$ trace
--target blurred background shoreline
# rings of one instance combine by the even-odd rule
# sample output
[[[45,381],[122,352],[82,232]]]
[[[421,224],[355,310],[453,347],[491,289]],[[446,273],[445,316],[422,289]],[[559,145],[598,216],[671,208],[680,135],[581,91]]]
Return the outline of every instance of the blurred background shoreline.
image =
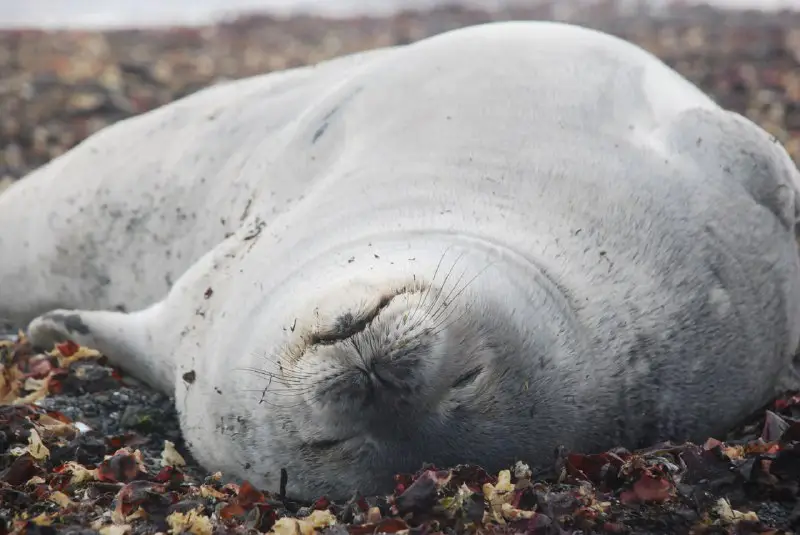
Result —
[[[97,27],[104,13],[114,13],[129,26],[138,25],[136,17],[124,18],[125,10],[113,11],[114,4],[139,5],[144,14],[151,0],[69,0],[27,0],[9,8],[11,0],[0,0],[0,27],[14,19],[22,22],[25,10],[69,4],[74,19],[93,5],[105,6],[86,28],[21,27],[0,29],[0,188],[51,160],[100,129],[119,120],[151,110],[221,80],[239,78],[314,63],[345,54],[378,47],[408,43],[452,29],[491,21],[543,19],[572,22],[604,30],[638,44],[668,63],[726,107],[747,115],[783,142],[796,162],[800,162],[800,0],[719,0],[730,5],[758,6],[771,9],[745,10],[672,1],[598,0],[469,0],[464,5],[438,4],[437,0],[336,0],[338,13],[293,15],[278,8],[291,0],[235,0],[243,3],[273,5],[272,13],[228,13],[221,21],[151,27],[103,29]],[[346,8],[350,6],[406,7],[386,13],[352,14]],[[197,0],[207,8],[226,3],[218,0]],[[200,11],[183,11],[184,19],[196,16]],[[798,9],[780,11],[780,4],[791,4]],[[177,7],[185,0],[174,0],[162,4]],[[40,15],[56,21],[58,11]],[[323,0],[299,0],[309,5]],[[68,26],[69,16],[59,20]]]
[[[331,17],[390,16],[404,10],[425,10],[456,6],[489,11],[500,11],[506,9],[530,9],[549,4],[567,10],[591,8],[596,5],[615,4],[623,10],[639,9],[649,11],[654,14],[664,12],[675,6],[706,4],[716,8],[755,9],[763,11],[800,10],[799,0],[620,0],[612,3],[601,0],[463,0],[168,0],[26,0],[22,2],[15,0],[0,0],[0,28],[22,27],[57,28],[98,28],[185,25],[208,25],[223,19],[248,14],[283,16],[309,15]]]

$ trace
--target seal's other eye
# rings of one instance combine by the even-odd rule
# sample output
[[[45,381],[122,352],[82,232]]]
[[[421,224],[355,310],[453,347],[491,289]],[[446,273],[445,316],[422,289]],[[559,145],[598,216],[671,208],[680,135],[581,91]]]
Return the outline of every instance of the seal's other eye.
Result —
[[[336,440],[333,439],[329,440],[322,440],[311,442],[304,443],[303,446],[310,449],[319,450],[325,450],[330,449],[344,442],[344,440]]]
[[[461,388],[465,387],[474,382],[483,370],[483,368],[479,366],[468,371],[457,378],[452,385],[452,388]]]

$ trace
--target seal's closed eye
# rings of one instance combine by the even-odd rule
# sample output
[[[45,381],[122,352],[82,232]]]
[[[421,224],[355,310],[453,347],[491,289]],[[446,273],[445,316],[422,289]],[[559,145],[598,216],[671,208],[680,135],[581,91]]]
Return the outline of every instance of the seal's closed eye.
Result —
[[[308,345],[331,345],[335,343],[352,337],[365,330],[370,324],[392,301],[395,297],[409,292],[409,288],[403,287],[395,292],[382,296],[375,306],[371,309],[359,311],[356,315],[351,311],[341,315],[334,321],[333,326],[326,330],[322,330],[311,334],[308,339]]]
[[[468,371],[458,377],[452,384],[452,388],[462,388],[467,386],[473,383],[482,372],[483,368],[479,366]]]
[[[332,329],[322,332],[315,333],[310,336],[309,341],[309,345],[330,345],[342,340],[349,338],[363,331],[391,301],[395,295],[388,295],[381,298],[376,307],[366,312],[362,312],[357,319],[352,312],[348,312],[337,318]]]

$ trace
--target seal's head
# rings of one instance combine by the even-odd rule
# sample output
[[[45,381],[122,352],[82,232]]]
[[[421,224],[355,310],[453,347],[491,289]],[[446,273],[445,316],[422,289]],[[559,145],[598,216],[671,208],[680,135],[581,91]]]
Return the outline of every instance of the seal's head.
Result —
[[[538,309],[548,314],[547,321],[537,321],[534,312],[546,292],[526,290],[532,285],[516,285],[513,267],[501,264],[500,270],[473,270],[475,275],[398,280],[393,284],[353,284],[318,301],[311,328],[297,328],[299,342],[281,353],[271,389],[270,403],[277,403],[275,440],[284,444],[270,449],[283,452],[274,460],[302,477],[292,481],[293,492],[309,494],[388,491],[396,473],[417,471],[425,462],[440,465],[476,462],[490,469],[503,467],[538,450],[534,430],[541,429],[549,441],[541,447],[545,464],[552,460],[552,440],[558,440],[573,423],[554,416],[569,409],[550,411],[547,406],[563,402],[554,395],[560,367],[568,361],[559,357],[570,351],[552,305]],[[520,436],[508,436],[507,429],[519,429]]]
[[[492,348],[482,341],[481,327],[469,313],[469,302],[456,298],[449,302],[442,289],[424,285],[409,285],[388,293],[374,294],[374,298],[337,317],[333,324],[309,335],[303,353],[295,356],[294,372],[310,380],[314,387],[304,390],[303,399],[316,418],[323,419],[336,429],[339,421],[355,436],[367,433],[375,437],[389,438],[414,434],[419,418],[442,412],[447,406],[458,403],[459,391],[477,385],[493,356]],[[344,441],[351,437],[333,436],[329,440]]]

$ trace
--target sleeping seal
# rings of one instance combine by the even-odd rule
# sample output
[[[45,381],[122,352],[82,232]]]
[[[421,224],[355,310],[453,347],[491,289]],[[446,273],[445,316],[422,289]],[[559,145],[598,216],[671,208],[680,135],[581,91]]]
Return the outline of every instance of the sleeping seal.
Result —
[[[424,462],[446,465],[470,461],[497,470],[520,458],[536,466],[550,464],[555,446],[584,451],[717,435],[784,387],[797,385],[793,358],[800,335],[800,259],[795,239],[800,178],[786,151],[753,123],[720,107],[655,57],[613,36],[556,22],[510,22],[471,27],[403,46],[345,57],[313,66],[218,85],[105,129],[14,185],[0,196],[0,313],[28,326],[34,343],[68,338],[103,351],[125,371],[174,396],[190,452],[206,467],[276,490],[281,468],[288,469],[290,494],[306,498],[386,491],[394,473],[415,470]]]

